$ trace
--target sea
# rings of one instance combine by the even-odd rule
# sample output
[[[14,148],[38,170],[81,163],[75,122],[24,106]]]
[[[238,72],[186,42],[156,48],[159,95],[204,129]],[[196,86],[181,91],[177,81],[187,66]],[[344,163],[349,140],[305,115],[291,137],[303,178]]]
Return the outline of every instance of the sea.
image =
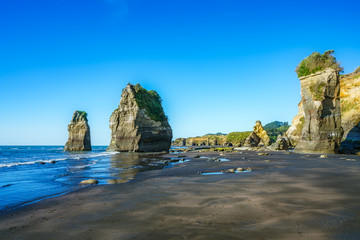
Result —
[[[68,193],[86,186],[79,184],[82,180],[91,179],[97,179],[100,184],[116,184],[125,183],[133,180],[139,171],[143,171],[171,167],[173,163],[166,159],[141,154],[109,152],[106,151],[107,146],[93,146],[92,151],[84,152],[64,152],[64,146],[0,146],[0,212],[6,211],[12,209],[44,199]]]

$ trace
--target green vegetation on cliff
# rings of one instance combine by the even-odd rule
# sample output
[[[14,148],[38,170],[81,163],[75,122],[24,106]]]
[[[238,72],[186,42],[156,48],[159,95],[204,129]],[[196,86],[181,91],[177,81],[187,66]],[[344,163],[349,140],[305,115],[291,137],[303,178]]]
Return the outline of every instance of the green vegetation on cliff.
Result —
[[[319,71],[323,70],[327,68],[331,68],[339,72],[341,72],[344,68],[340,67],[340,63],[337,62],[335,57],[333,56],[334,50],[328,50],[321,54],[319,52],[315,52],[300,62],[300,63],[295,70],[299,78],[303,76],[306,76]]]
[[[243,145],[246,139],[251,133],[251,131],[247,131],[249,132],[233,132],[229,133],[226,137],[226,142],[230,143],[234,145],[238,145],[239,144]]]
[[[213,136],[211,135],[219,136],[223,136],[227,135],[227,134],[219,132],[217,133],[209,133],[203,136]]]
[[[324,97],[323,96],[324,89],[326,85],[324,82],[320,82],[319,84],[317,81],[317,83],[310,86],[310,91],[314,99],[314,100],[319,101],[323,100]]]
[[[76,112],[78,113],[74,115],[74,117],[73,121],[74,121],[79,118],[82,118],[86,121],[88,121],[87,117],[87,113],[85,111],[81,111],[77,110]]]
[[[281,126],[277,128],[268,129],[266,130],[269,137],[272,141],[272,142],[276,142],[276,140],[278,136],[278,135],[282,135],[287,131],[290,126],[288,125],[285,125]]]
[[[273,122],[266,124],[264,127],[265,130],[271,129],[275,129],[280,127],[283,126],[288,126],[288,122],[273,121]]]
[[[157,92],[153,90],[149,90],[149,91],[144,88],[139,84],[137,84],[133,86],[136,94],[135,93],[135,98],[138,105],[140,109],[145,109],[147,114],[152,120],[162,122],[167,119],[167,117],[164,112],[161,103],[162,101],[160,97]]]

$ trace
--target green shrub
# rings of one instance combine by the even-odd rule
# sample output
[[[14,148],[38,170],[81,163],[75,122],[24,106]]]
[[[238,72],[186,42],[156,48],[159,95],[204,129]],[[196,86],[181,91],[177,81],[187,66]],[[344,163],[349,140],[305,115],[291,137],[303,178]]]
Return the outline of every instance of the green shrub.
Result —
[[[277,128],[266,129],[266,131],[269,137],[272,141],[273,142],[275,142],[278,136],[278,135],[282,135],[288,130],[290,126],[287,124],[285,125],[283,125]]]
[[[87,113],[84,111],[78,111],[77,109],[77,115],[73,117],[77,118],[76,117],[76,116],[80,116],[79,117],[84,119],[85,121],[89,120],[87,118]],[[74,118],[73,122],[75,120]]]
[[[275,121],[270,123],[269,123],[264,126],[265,131],[266,130],[271,129],[278,128],[282,126],[288,126],[288,122],[285,122]]]
[[[327,68],[331,68],[341,73],[343,69],[344,68],[340,67],[340,63],[337,62],[335,57],[333,56],[334,50],[328,50],[321,54],[319,52],[315,52],[300,62],[300,63],[295,70],[299,78],[303,76],[306,76],[319,71],[323,70]]]
[[[133,86],[133,87],[135,91],[135,98],[138,105],[140,109],[145,109],[145,110],[147,114],[152,120],[157,121],[164,122],[162,121],[167,120],[167,117],[164,112],[161,103],[162,101],[160,97],[156,91],[152,90],[149,91],[143,88],[140,84],[137,84]]]

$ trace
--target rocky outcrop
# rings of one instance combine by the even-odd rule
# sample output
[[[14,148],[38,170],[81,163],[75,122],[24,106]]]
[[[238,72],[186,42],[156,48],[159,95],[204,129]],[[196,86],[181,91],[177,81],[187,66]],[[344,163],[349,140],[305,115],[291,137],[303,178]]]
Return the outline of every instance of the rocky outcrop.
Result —
[[[186,139],[186,146],[220,146],[218,145],[224,146],[226,143],[226,135],[204,135],[206,136],[198,137],[190,137]]]
[[[288,139],[285,137],[281,135],[279,135],[276,141],[272,146],[273,149],[278,150],[288,150],[289,148],[289,139]]]
[[[148,91],[140,86],[139,84],[135,85],[129,84],[123,89],[119,106],[112,114],[110,118],[111,140],[108,150],[112,151],[129,152],[153,152],[168,151],[171,145],[172,135],[172,130],[169,124],[166,116],[161,105],[161,97],[154,91]]]
[[[289,142],[291,146],[296,146],[296,145],[300,139],[304,123],[304,113],[302,101],[300,101],[300,102],[298,105],[298,114],[293,118],[291,126],[289,128],[284,135],[286,137],[289,139]]]
[[[263,125],[262,127],[261,121],[256,121],[255,125],[253,128],[253,132],[246,138],[244,146],[247,147],[254,147],[269,146],[271,143],[271,141],[268,135],[267,134],[266,130],[264,130]]]
[[[360,72],[355,70],[353,73],[345,75],[341,79],[340,84],[341,88],[340,91],[341,103],[342,125],[344,132],[341,145],[340,147],[342,152],[349,153],[356,153],[360,151]]]
[[[335,153],[338,151],[343,133],[341,125],[340,98],[340,80],[338,72],[330,68],[300,78],[301,88],[301,93],[304,117],[304,122],[300,139],[296,146],[295,150],[299,152],[310,152]]]
[[[341,119],[341,126],[343,127],[344,133],[340,147],[342,151],[348,153],[352,153],[360,151],[360,72],[355,72],[353,73],[347,74],[341,77],[340,82],[340,97]],[[299,140],[301,136],[302,129],[304,124],[304,114],[301,101],[299,105],[299,112],[294,118],[291,126],[288,130],[285,135],[288,136],[290,141],[293,146],[295,146]]]
[[[178,138],[174,140],[172,144],[174,146],[186,146],[186,138]]]
[[[67,151],[91,151],[90,130],[90,126],[89,128],[87,117],[87,113],[83,111],[75,111],[72,118],[71,122],[68,126],[68,130],[69,134],[68,141],[66,142],[64,150]]]

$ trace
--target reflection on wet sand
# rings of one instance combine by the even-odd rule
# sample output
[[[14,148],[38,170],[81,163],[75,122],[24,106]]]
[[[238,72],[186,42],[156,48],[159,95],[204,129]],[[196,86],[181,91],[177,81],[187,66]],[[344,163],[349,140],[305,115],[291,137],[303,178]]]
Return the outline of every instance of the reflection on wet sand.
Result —
[[[113,174],[116,179],[109,179],[108,182],[109,184],[124,183],[129,181],[133,179],[139,170],[136,166],[139,164],[140,158],[139,154],[137,153],[118,153],[120,154],[113,155],[111,158],[111,168],[118,169],[118,172]]]
[[[165,160],[159,156],[140,153],[120,153],[112,156],[111,159],[111,168],[115,170],[113,174],[114,179],[107,180],[108,184],[124,183],[134,179],[134,178],[138,172],[157,169],[161,169],[168,165],[169,160]]]

